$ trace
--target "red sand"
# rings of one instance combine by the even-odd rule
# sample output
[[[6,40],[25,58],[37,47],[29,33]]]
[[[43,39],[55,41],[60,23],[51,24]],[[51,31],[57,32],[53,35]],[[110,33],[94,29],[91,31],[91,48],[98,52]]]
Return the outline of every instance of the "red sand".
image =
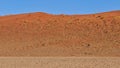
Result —
[[[1,16],[0,19],[0,56],[53,56],[64,56],[62,57],[69,56],[78,56],[76,57],[85,56],[97,56],[102,57],[100,56],[111,57],[119,57],[120,55],[120,11],[114,11],[112,12],[108,12],[96,14],[82,15],[55,15],[44,13],[39,12],[37,13],[21,14],[17,15]]]

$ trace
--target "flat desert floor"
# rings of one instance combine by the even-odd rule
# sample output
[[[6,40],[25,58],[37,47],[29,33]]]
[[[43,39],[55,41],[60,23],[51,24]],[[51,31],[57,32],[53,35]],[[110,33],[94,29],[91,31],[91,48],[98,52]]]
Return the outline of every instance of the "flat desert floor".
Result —
[[[120,68],[120,58],[116,57],[111,58],[107,57],[100,57],[102,58],[98,57],[100,58],[92,57],[4,57],[2,58],[1,56],[0,61],[0,68]]]

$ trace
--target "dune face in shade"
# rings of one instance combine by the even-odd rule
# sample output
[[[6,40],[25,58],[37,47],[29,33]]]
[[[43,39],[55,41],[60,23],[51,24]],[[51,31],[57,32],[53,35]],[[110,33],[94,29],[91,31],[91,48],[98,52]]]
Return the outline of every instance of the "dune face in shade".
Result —
[[[119,57],[120,55],[120,11],[114,11],[112,12],[108,12],[96,14],[82,15],[55,15],[44,13],[39,12],[35,13],[23,14],[16,15],[2,16],[0,18],[0,56],[42,56],[44,57],[49,56],[53,57],[56,56],[65,57],[74,56],[78,57],[85,56],[85,57],[89,56],[93,56],[104,57],[102,56],[109,57]]]

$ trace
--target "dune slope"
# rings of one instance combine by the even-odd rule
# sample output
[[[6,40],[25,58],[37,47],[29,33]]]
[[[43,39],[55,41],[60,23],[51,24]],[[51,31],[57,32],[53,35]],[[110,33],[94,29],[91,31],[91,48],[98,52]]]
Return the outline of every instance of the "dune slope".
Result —
[[[40,12],[25,14],[12,15],[4,16],[0,16],[0,56],[46,56],[53,56],[51,57],[58,56],[63,57],[70,56],[74,56],[78,57],[83,56],[94,56],[103,57],[101,56],[109,57],[119,57],[120,55],[120,11],[111,11],[113,12],[108,12],[95,14],[81,15],[54,15]]]

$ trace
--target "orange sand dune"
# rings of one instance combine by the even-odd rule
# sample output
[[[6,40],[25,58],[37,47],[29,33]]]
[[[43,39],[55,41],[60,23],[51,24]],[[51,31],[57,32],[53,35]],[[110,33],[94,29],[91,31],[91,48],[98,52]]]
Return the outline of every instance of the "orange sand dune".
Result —
[[[110,57],[119,57],[120,55],[120,11],[114,11],[110,12],[107,12],[95,14],[81,15],[54,15],[40,12],[34,13],[24,14],[12,15],[4,16],[0,16],[0,56],[53,56],[51,57],[58,56],[63,57],[70,56],[74,56],[78,57],[85,56],[85,57],[90,56],[103,57],[101,56]]]

